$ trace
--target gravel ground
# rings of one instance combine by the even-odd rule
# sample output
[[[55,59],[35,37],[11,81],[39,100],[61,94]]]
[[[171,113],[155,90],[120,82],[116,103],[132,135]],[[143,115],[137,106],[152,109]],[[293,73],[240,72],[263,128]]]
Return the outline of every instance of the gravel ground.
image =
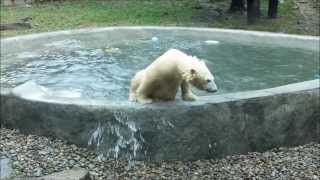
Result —
[[[260,179],[305,179],[320,180],[320,144],[316,144],[312,143],[307,145],[290,148],[278,148],[262,153],[253,152],[246,155],[234,155],[218,160],[202,160],[190,162],[173,161],[169,162],[158,162],[156,163],[136,161],[128,164],[128,161],[119,161],[100,159],[95,153],[83,148],[68,144],[60,140],[52,139],[32,135],[24,136],[16,130],[10,130],[1,128],[0,133],[1,137],[0,142],[0,157],[7,157],[11,159],[16,176],[41,176],[77,167],[81,167],[86,169],[98,179],[199,179],[243,179],[247,180]]]

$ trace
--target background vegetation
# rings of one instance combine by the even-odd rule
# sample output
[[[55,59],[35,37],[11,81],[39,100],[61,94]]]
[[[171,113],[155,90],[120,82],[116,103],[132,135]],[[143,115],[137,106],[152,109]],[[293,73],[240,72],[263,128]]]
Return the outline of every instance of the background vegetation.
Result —
[[[267,31],[301,34],[308,34],[299,23],[302,21],[302,17],[298,12],[293,0],[286,0],[279,5],[278,19],[267,19],[267,0],[261,0],[262,6],[262,18],[254,25],[247,25],[245,14],[231,14],[227,12],[230,4],[230,0],[219,0],[213,1],[204,5],[200,2],[196,0],[101,0],[71,0],[69,1],[58,1],[32,4],[31,7],[21,6],[11,6],[1,7],[1,23],[11,23],[15,22],[22,17],[32,17],[32,29],[1,31],[1,36],[4,37],[30,33],[89,27],[110,26],[119,26],[150,25],[173,26],[185,26],[208,27],[224,28],[243,29]]]

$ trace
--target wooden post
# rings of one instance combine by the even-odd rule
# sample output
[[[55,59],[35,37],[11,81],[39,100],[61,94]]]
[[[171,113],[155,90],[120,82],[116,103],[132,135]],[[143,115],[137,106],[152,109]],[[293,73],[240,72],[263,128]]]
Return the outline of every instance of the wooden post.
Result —
[[[260,12],[260,0],[247,0],[247,20],[248,24],[254,24],[258,18],[259,18],[261,13]]]
[[[278,0],[269,0],[268,13],[268,17],[271,18],[276,18],[277,16],[278,4]]]

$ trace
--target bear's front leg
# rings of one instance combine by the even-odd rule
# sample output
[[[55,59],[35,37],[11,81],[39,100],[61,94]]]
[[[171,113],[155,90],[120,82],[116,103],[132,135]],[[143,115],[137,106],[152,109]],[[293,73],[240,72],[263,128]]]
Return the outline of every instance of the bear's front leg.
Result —
[[[131,79],[129,94],[129,101],[137,101],[136,93],[138,88],[139,88],[141,81],[143,76],[144,70],[142,70],[137,73],[136,74],[132,80]]]
[[[188,82],[184,81],[181,83],[181,87],[182,99],[186,101],[195,101],[197,98],[197,96],[192,93],[191,86]]]
[[[149,93],[147,93],[148,91],[147,92],[148,87],[147,87],[146,83],[140,83],[140,85],[136,92],[136,98],[138,102],[146,104],[148,103],[152,103],[154,101],[146,95]]]

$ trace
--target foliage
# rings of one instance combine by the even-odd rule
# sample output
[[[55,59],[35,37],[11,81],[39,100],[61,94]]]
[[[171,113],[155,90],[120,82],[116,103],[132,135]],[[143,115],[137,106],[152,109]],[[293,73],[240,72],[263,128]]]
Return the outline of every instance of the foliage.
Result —
[[[1,32],[1,36],[10,36],[29,33],[50,31],[79,28],[101,26],[117,26],[126,25],[126,26],[139,25],[183,26],[211,27],[272,31],[280,32],[295,33],[305,33],[296,26],[297,22],[300,18],[295,12],[293,8],[293,0],[286,0],[284,4],[279,4],[279,18],[275,19],[270,19],[266,18],[267,0],[262,0],[262,12],[264,13],[261,19],[257,24],[250,26],[247,25],[245,15],[238,14],[234,15],[226,13],[230,1],[224,0],[216,1],[220,3],[224,3],[227,8],[223,9],[224,13],[220,16],[200,20],[196,17],[208,16],[209,9],[203,8],[195,8],[199,2],[195,0],[105,0],[72,0],[68,1],[55,1],[51,3],[39,3],[35,4],[30,7],[1,7],[1,23],[11,23],[17,21],[19,18],[28,16],[32,18],[32,22],[33,28],[24,30],[14,31],[7,31]]]

